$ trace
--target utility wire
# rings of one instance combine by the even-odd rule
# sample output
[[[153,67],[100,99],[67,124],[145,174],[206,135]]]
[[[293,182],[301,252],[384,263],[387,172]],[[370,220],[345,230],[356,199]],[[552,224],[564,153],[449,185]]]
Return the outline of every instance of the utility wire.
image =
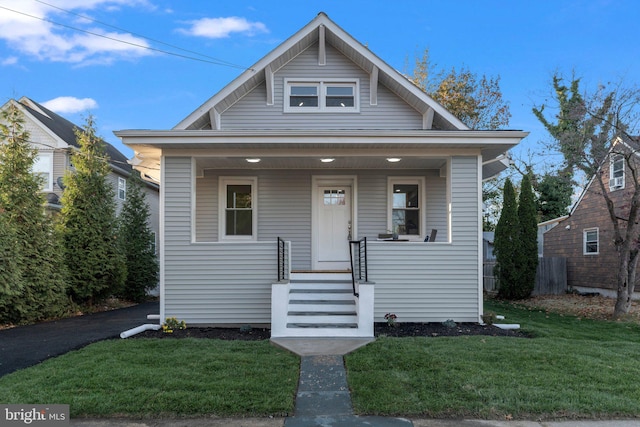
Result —
[[[201,62],[237,68],[244,70],[248,68],[238,65],[232,65],[216,60],[214,61],[167,51],[123,40],[97,33],[53,21],[46,18],[40,17],[6,7],[0,5],[0,9],[2,9],[32,18],[36,19],[66,28],[106,39],[144,49],[156,52]]]
[[[74,12],[48,3],[41,0],[32,0],[36,2],[66,13],[98,24],[107,27],[134,35],[134,36],[148,40],[174,49],[204,57],[217,62],[218,64],[236,68],[246,69],[248,67],[245,67],[226,61],[195,51],[187,49],[155,39],[146,36],[141,34],[130,31],[126,29],[103,22],[90,17],[86,15],[80,14]]]

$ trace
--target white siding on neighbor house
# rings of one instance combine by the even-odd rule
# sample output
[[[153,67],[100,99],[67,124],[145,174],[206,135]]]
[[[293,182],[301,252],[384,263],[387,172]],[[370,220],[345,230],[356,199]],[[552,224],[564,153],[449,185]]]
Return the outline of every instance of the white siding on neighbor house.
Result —
[[[221,115],[221,129],[301,129],[305,128],[326,129],[422,129],[422,115],[382,85],[378,84],[378,102],[375,106],[370,105],[370,85],[369,74],[354,64],[331,46],[327,46],[327,63],[323,66],[318,66],[318,48],[316,44],[274,73],[274,104],[267,106],[266,101],[266,86],[264,82]],[[286,78],[333,79],[359,79],[359,99],[360,111],[356,113],[348,112],[326,113],[300,113],[294,112],[284,113],[284,82]]]
[[[452,174],[451,193],[452,242],[448,243],[423,244],[413,243],[371,242],[368,247],[369,263],[369,280],[375,282],[375,321],[384,321],[385,313],[395,313],[401,322],[424,321],[438,322],[450,319],[460,322],[479,322],[479,263],[478,174],[477,157],[453,157],[451,163]]]

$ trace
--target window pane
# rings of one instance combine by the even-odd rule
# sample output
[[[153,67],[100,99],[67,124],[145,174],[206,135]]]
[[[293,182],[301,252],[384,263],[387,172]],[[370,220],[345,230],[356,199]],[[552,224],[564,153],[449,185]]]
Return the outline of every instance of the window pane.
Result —
[[[355,103],[354,102],[353,88],[346,86],[336,86],[334,87],[327,87],[326,92],[326,98],[325,102],[327,107],[354,107]]]
[[[408,208],[412,207],[415,208],[419,207],[418,190],[418,184],[395,184],[393,187],[393,208]]]
[[[318,95],[316,86],[291,86],[291,95],[294,96],[316,96]]]
[[[353,87],[347,86],[328,86],[327,89],[327,95],[330,96],[353,96]]]
[[[291,90],[290,97],[289,106],[294,107],[318,107],[318,88],[315,86],[291,86]]]
[[[392,213],[392,231],[401,235],[419,235],[420,231],[419,226],[420,222],[419,217],[419,210],[410,210],[394,209]]]
[[[226,210],[226,235],[231,236],[247,235],[252,236],[252,210]]]
[[[227,185],[227,208],[231,209],[242,208],[251,209],[251,185]]]

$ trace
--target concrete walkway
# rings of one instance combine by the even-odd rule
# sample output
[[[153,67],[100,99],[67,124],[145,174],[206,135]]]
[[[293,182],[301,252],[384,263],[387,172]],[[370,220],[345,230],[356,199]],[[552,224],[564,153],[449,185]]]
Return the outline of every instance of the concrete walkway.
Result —
[[[388,427],[411,427],[412,423],[408,420],[399,418],[390,418],[363,416],[354,416],[342,355],[321,355],[319,356],[302,356],[301,363],[299,385],[296,399],[294,416],[286,419],[284,425],[286,427],[357,427],[361,426]]]

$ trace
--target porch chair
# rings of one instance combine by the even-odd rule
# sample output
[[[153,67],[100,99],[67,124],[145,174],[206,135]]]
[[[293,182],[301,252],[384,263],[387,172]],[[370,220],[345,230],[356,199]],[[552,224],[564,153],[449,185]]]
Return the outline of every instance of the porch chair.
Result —
[[[432,229],[430,235],[427,235],[424,240],[424,242],[434,242],[436,238],[437,233],[437,229]]]

